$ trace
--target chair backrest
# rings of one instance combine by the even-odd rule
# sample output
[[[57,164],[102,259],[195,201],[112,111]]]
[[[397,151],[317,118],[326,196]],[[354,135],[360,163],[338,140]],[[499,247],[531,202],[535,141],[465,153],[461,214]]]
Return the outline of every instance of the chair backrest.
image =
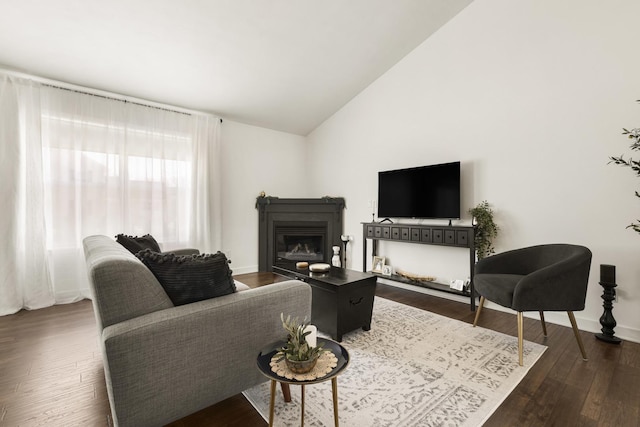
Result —
[[[509,256],[508,261],[504,266],[508,271],[504,270],[503,273],[526,275],[536,271],[560,262],[569,262],[579,264],[588,260],[590,266],[591,255],[591,251],[587,248],[583,246],[570,244],[545,244],[512,250],[508,252]]]
[[[528,276],[520,282],[514,293],[513,308],[519,311],[535,310],[544,311],[578,311],[584,309],[592,256],[591,250],[583,246],[568,244],[550,244],[530,247],[518,250],[514,258],[518,263],[522,263],[522,273]],[[531,291],[525,292],[530,281],[539,282],[532,285]],[[547,290],[543,293],[538,291]]]

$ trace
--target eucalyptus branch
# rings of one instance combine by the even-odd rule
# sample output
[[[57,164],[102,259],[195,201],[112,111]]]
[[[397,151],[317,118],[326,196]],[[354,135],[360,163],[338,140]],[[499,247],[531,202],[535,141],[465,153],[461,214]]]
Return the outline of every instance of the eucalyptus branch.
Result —
[[[629,168],[635,172],[636,176],[640,176],[640,161],[634,160],[631,157],[627,160],[623,158],[623,154],[619,156],[611,156],[608,163],[614,163],[614,164]],[[628,138],[634,141],[630,144],[630,149],[633,151],[640,151],[640,128],[627,129],[623,127],[622,131],[622,135],[626,135]],[[634,230],[635,232],[640,233],[640,219],[636,222],[631,224],[626,227]],[[640,192],[635,191],[635,196],[640,198]],[[635,101],[640,103],[640,100]]]

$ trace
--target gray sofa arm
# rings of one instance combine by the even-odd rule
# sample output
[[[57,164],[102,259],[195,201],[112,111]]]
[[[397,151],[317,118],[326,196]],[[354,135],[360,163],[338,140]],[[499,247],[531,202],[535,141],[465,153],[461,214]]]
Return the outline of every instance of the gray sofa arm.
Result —
[[[292,280],[195,303],[163,310],[109,326],[103,330],[103,348],[108,387],[112,390],[112,408],[116,418],[115,424],[121,426],[152,426],[163,425],[209,406],[266,380],[256,367],[256,358],[260,350],[273,341],[285,338],[280,319],[280,312],[301,318],[311,316],[311,290],[309,284]]]

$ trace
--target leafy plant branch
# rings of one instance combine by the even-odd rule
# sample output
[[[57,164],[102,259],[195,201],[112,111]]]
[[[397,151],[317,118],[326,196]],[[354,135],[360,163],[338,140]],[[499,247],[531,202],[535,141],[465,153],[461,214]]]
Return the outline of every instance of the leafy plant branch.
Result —
[[[285,320],[283,312],[281,314],[281,319],[283,327],[288,334],[286,345],[278,350],[278,357],[277,361],[282,361],[285,357],[291,361],[304,361],[311,360],[317,357],[324,351],[323,347],[324,343],[320,343],[317,347],[310,347],[306,340],[306,336],[310,334],[310,331],[305,331],[310,322],[304,319],[302,323],[298,323],[298,318],[291,319],[289,314]]]
[[[621,166],[630,168],[636,175],[640,177],[640,161],[634,160],[632,158],[626,159],[621,155],[619,156],[611,156],[609,163],[613,163]],[[630,149],[633,151],[640,151],[640,128],[634,128],[630,130],[623,128],[622,135],[625,135],[634,141],[630,144]],[[630,228],[639,233],[640,233],[640,220],[636,220],[636,222],[628,225],[627,228]],[[636,197],[640,198],[640,194],[636,189],[635,194]],[[640,102],[640,100],[636,100],[636,102]]]
[[[494,221],[493,215],[493,211],[490,207],[489,203],[485,200],[472,209],[469,209],[469,213],[475,218],[475,234],[474,241],[478,259],[483,259],[495,253],[495,250],[493,246],[493,239],[497,237],[499,228]]]

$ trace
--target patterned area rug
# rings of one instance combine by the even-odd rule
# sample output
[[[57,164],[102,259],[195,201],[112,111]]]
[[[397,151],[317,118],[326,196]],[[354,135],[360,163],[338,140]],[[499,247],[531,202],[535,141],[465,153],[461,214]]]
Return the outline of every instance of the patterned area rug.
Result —
[[[398,426],[481,426],[521,380],[546,349],[543,345],[524,341],[524,368],[518,365],[517,338],[472,325],[381,298],[375,297],[371,331],[358,330],[345,335],[341,344],[349,351],[351,360],[346,370],[338,377],[339,423],[347,427]],[[305,386],[305,426],[334,426],[331,381]],[[285,403],[278,385],[275,409],[275,426],[300,426],[300,387],[291,385],[292,403]],[[269,381],[248,390],[243,393],[267,421],[269,412]]]

